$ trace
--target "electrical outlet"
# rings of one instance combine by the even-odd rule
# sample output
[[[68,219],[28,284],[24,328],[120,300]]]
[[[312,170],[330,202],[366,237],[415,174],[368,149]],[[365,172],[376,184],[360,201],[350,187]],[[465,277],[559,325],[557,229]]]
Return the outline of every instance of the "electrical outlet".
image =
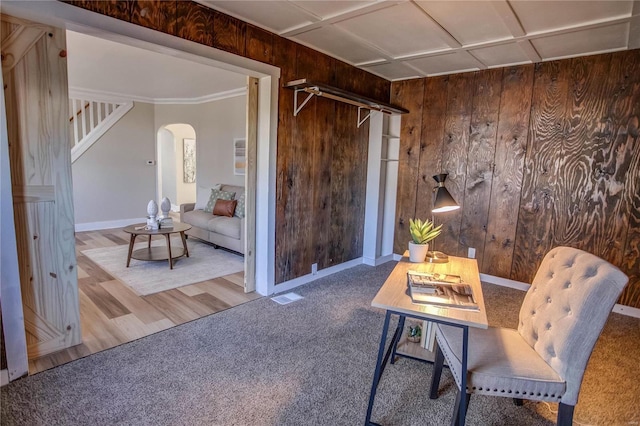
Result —
[[[315,263],[311,265],[311,269],[312,275],[316,275],[318,271],[318,265],[319,264]]]
[[[469,247],[468,250],[468,258],[473,259],[476,257],[476,249],[471,247]]]

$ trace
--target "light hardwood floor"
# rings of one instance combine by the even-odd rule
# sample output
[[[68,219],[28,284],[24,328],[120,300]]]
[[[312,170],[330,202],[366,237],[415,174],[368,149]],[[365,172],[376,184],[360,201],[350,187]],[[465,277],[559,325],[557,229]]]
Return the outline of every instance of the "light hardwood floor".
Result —
[[[68,349],[29,361],[29,373],[33,374],[118,345],[215,313],[260,297],[256,292],[245,294],[243,288],[244,277],[242,272],[145,296],[139,296],[129,287],[110,275],[87,257],[82,254],[82,250],[121,245],[128,245],[129,235],[118,229],[76,233],[76,252],[77,256],[80,312],[83,343]]]

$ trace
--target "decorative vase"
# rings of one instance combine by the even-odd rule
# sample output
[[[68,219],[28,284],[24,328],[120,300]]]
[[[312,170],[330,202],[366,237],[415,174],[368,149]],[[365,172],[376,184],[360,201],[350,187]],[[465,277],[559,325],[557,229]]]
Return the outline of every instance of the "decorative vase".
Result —
[[[168,218],[169,216],[169,212],[171,208],[171,201],[166,197],[164,197],[161,201],[160,208],[162,212],[161,218]]]
[[[417,244],[410,240],[409,245],[409,259],[411,262],[418,263],[424,262],[429,248],[429,244]]]
[[[158,211],[158,207],[157,203],[153,200],[150,200],[147,206],[147,211],[149,219],[150,218],[156,218]]]

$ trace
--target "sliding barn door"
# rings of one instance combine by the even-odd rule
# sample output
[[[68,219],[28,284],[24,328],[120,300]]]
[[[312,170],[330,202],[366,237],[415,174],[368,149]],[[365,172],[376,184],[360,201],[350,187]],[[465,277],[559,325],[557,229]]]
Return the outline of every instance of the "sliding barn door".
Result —
[[[1,30],[2,67],[5,94],[9,151],[19,269],[24,312],[28,354],[31,359],[81,343],[74,233],[70,145],[68,122],[69,103],[68,99],[65,34],[62,30],[2,15]]]

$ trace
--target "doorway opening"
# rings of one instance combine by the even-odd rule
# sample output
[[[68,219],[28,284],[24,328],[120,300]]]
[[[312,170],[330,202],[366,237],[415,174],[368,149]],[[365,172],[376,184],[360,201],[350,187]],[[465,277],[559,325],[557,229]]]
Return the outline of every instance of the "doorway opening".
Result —
[[[175,213],[179,211],[179,205],[187,203],[196,203],[197,175],[197,141],[195,129],[190,124],[182,123],[166,124],[158,130],[156,139],[157,167],[157,199],[168,198],[171,202],[171,211]]]

